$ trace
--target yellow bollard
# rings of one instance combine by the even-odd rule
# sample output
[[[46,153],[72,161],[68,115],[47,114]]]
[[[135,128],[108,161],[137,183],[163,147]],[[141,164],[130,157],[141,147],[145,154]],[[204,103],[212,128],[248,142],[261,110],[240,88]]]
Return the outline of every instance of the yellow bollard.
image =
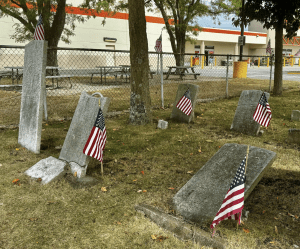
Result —
[[[283,65],[285,68],[285,56],[284,59],[283,57],[284,61]]]
[[[291,66],[295,65],[294,64],[294,58],[292,56]]]
[[[267,67],[269,67],[269,58],[267,58]]]
[[[258,67],[260,67],[260,56],[258,59]]]
[[[217,61],[215,56],[215,67],[217,65]]]
[[[193,56],[191,56],[190,62],[190,66],[193,67],[194,66],[193,63]]]
[[[203,70],[204,66],[204,56],[202,56],[201,63],[201,67]]]

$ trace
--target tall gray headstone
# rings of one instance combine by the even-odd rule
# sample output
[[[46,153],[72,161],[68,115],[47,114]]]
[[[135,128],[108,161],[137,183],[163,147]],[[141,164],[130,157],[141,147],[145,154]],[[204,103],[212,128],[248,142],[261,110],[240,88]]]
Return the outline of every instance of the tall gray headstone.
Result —
[[[18,143],[34,153],[40,153],[41,136],[42,122],[44,98],[45,98],[45,74],[46,70],[47,48],[47,41],[34,40],[25,46],[24,67],[21,102],[20,119],[19,128]]]
[[[257,135],[259,132],[260,128],[260,124],[255,121],[254,122],[253,115],[263,92],[259,90],[245,90],[241,93],[238,104],[233,121],[232,126],[231,124],[231,129],[236,131],[239,132],[250,135]],[[265,93],[267,100],[269,99],[270,94],[266,92]]]
[[[199,87],[198,85],[188,84],[179,84],[176,96],[173,107],[171,115],[171,119],[178,120],[176,121],[184,122],[188,123],[192,121],[194,117],[194,110],[196,103]],[[176,106],[179,101],[188,89],[190,90],[191,99],[192,105],[192,112],[189,116],[187,115],[179,109]]]
[[[89,136],[98,114],[99,108],[99,99],[101,103],[101,107],[104,116],[106,115],[110,99],[106,97],[102,97],[98,98],[90,95],[85,92],[82,92],[71,123],[65,140],[60,154],[59,159],[64,160],[70,163],[71,170],[72,174],[76,172],[77,177],[84,177],[85,175],[87,166],[89,161],[89,157],[84,154],[83,150]]]
[[[245,157],[247,150],[247,145],[231,144],[225,144],[176,194],[173,198],[175,208],[185,219],[196,222],[212,222],[221,205],[240,164]],[[262,177],[266,169],[271,166],[276,157],[276,153],[271,151],[252,146],[250,145],[246,172],[245,195],[245,200],[255,187]]]

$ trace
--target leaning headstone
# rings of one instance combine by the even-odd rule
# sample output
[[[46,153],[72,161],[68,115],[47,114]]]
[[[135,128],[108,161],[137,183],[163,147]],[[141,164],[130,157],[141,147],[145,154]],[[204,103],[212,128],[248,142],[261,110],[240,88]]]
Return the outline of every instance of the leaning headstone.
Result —
[[[300,145],[300,129],[289,129],[289,130],[288,142],[295,143],[299,143]]]
[[[67,171],[67,166],[66,162],[64,162],[51,156],[49,157],[41,160],[26,171],[25,170],[25,174],[32,177],[33,178],[38,179],[40,178],[42,184],[46,184],[58,179],[62,177]]]
[[[182,122],[189,123],[194,119],[194,109],[196,105],[197,95],[198,95],[199,87],[198,85],[188,84],[179,84],[178,88],[173,107],[172,111],[171,118],[172,119]],[[190,115],[187,115],[179,109],[176,106],[179,101],[188,89],[190,90],[190,93],[192,105],[192,111]]]
[[[20,119],[19,128],[18,143],[29,150],[35,153],[40,153],[41,135],[42,125],[43,107],[45,95],[45,73],[46,69],[47,47],[47,41],[34,40],[25,46],[24,67],[21,102]]]
[[[298,110],[293,110],[291,116],[291,120],[294,121],[300,121],[300,111]]]
[[[240,164],[245,157],[247,150],[247,145],[233,144],[225,144],[176,194],[173,198],[175,209],[186,219],[195,222],[212,222],[221,205]],[[245,199],[246,199],[261,179],[266,169],[271,166],[276,157],[276,153],[268,150],[252,146],[250,145],[246,172],[245,195]]]
[[[99,99],[101,103],[101,107],[104,116],[106,115],[110,101],[110,99],[106,97],[102,97],[98,98],[88,94],[86,92],[82,92],[71,123],[59,157],[59,159],[66,160],[69,164],[70,162],[71,172],[78,177],[83,177],[86,175],[86,171],[89,161],[89,157],[83,153],[83,150],[91,131],[97,117],[98,112],[99,108]]]
[[[253,115],[263,92],[259,90],[244,90],[241,94],[239,100],[231,128],[232,130],[246,134],[251,135],[258,135],[260,128],[260,124],[255,121],[254,122]],[[270,94],[266,92],[265,93],[267,100],[269,99]]]

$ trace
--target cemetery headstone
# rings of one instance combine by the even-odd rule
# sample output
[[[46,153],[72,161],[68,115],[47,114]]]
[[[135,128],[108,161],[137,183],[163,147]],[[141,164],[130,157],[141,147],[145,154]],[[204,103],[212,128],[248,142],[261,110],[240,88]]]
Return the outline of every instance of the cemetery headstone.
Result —
[[[47,41],[35,40],[25,46],[24,67],[21,102],[20,119],[19,128],[18,143],[22,146],[35,153],[40,153],[41,138],[43,107],[45,95],[45,73],[46,69],[47,47]]]
[[[85,92],[82,92],[71,123],[59,157],[61,159],[66,161],[70,163],[71,171],[74,174],[78,177],[83,177],[86,175],[86,171],[89,161],[89,157],[83,153],[83,150],[91,131],[97,117],[98,112],[99,108],[99,98],[101,103],[101,107],[104,116],[106,115],[110,101],[110,99],[106,97],[100,97],[100,98],[90,95]]]
[[[289,129],[289,132],[288,141],[292,143],[299,143],[300,145],[300,129]]]
[[[176,194],[173,198],[173,202],[176,210],[186,219],[195,222],[212,222],[221,205],[239,166],[245,157],[247,150],[247,145],[242,145],[232,143],[234,144],[225,144]],[[245,199],[246,199],[261,179],[266,169],[271,166],[276,157],[276,153],[268,150],[252,146],[250,145],[246,172],[245,195]]]
[[[157,129],[158,128],[163,129],[167,129],[168,125],[168,122],[163,120],[159,120],[158,123]]]
[[[294,121],[300,121],[300,111],[298,110],[293,110],[291,116],[291,120]]]
[[[173,119],[181,122],[190,123],[194,118],[194,110],[196,103],[197,98],[199,89],[199,87],[198,85],[190,84],[179,84],[178,88],[173,107],[171,115],[171,119]],[[176,106],[179,101],[188,89],[190,90],[190,94],[192,105],[192,111],[190,115],[187,115],[182,111],[178,108]]]
[[[239,132],[250,135],[258,135],[258,134],[260,130],[260,124],[255,121],[254,122],[253,115],[263,92],[259,90],[245,90],[241,93],[238,104],[233,121],[232,126],[231,124],[231,129],[236,131]],[[269,99],[270,94],[266,92],[265,93],[267,100]]]
[[[46,184],[58,179],[62,177],[67,171],[67,166],[66,162],[64,162],[51,156],[49,157],[41,160],[26,171],[25,170],[25,174],[32,177],[33,178],[38,179],[40,178],[42,184]]]

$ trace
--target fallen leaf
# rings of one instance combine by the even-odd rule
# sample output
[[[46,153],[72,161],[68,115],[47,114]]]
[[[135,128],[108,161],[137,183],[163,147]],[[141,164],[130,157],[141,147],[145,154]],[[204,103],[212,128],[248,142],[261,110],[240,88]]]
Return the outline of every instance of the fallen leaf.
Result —
[[[214,141],[210,140],[206,140],[206,142],[212,143]]]
[[[159,237],[158,236],[156,240],[160,242],[161,242],[169,237],[160,236]]]
[[[108,191],[107,190],[106,187],[101,187],[101,191],[104,192]]]
[[[138,179],[134,179],[133,182],[136,182],[137,180]]]
[[[194,172],[192,171],[188,171],[187,174],[192,174]]]
[[[148,190],[143,190],[144,193],[148,192],[146,191]]]
[[[19,149],[20,148],[16,148],[17,152]]]
[[[170,190],[174,190],[174,188],[172,187],[167,188]]]
[[[242,228],[244,229],[242,230],[246,233],[250,233],[249,229]]]
[[[74,177],[77,177],[77,172],[74,172]]]
[[[156,235],[151,235],[151,238],[154,240],[156,240]]]
[[[268,243],[273,244],[276,242],[272,241]]]
[[[275,233],[278,234],[278,230],[276,225],[275,228]]]
[[[202,152],[201,147],[200,147],[198,151],[200,154]]]
[[[42,131],[45,131],[45,129],[42,129]]]
[[[34,221],[38,220],[38,218],[29,218],[30,221]]]
[[[141,190],[136,191],[139,193],[143,191]]]
[[[144,175],[144,171],[141,171],[142,175]]]
[[[54,204],[56,202],[54,201],[49,201],[48,200],[47,205]]]
[[[37,182],[41,182],[42,180],[42,178],[38,178],[37,181]]]
[[[276,217],[273,218],[276,220],[278,220],[278,218]]]
[[[151,149],[147,148],[148,151],[151,151],[149,150]]]
[[[123,224],[122,223],[118,221],[117,224],[119,225]]]
[[[48,126],[48,124],[45,125]]]
[[[190,155],[193,155],[193,153],[190,153]]]
[[[14,179],[12,182],[12,183],[16,184],[21,180],[17,179]]]
[[[264,210],[262,211],[263,215],[266,211]]]
[[[177,153],[177,155],[182,156],[184,156],[180,153]]]
[[[295,217],[297,220],[299,218],[296,214]]]
[[[117,159],[115,159],[114,162],[117,163]]]

